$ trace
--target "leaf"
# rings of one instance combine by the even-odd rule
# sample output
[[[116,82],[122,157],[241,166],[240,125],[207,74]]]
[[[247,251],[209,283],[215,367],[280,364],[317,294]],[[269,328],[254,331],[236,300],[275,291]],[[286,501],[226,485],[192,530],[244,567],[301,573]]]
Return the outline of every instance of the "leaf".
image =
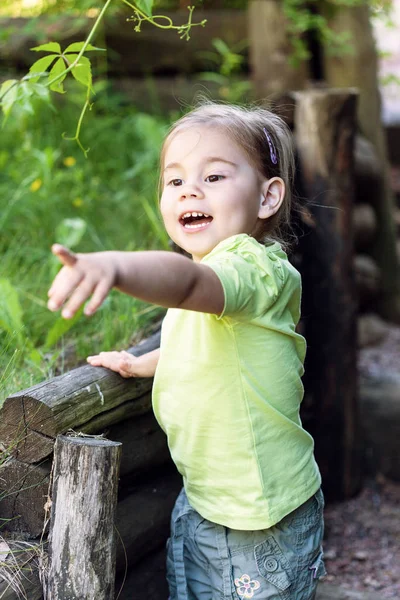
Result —
[[[46,71],[50,65],[54,60],[54,59],[59,57],[59,55],[53,54],[41,58],[34,63],[29,69],[29,73],[42,73]],[[39,80],[40,76],[36,77],[31,77],[28,79],[32,82],[35,82]]]
[[[148,16],[151,16],[152,14],[153,0],[135,0],[135,5],[141,10]]]
[[[56,52],[59,56],[61,53],[61,48],[59,43],[57,42],[51,42],[43,44],[42,45],[31,48],[32,51],[36,51],[37,52],[41,51]]]
[[[31,362],[38,366],[42,363],[43,359],[43,357],[39,350],[35,348],[33,348],[27,355],[27,356]]]
[[[71,329],[81,317],[83,312],[83,306],[77,312],[72,319],[65,319],[61,317],[57,318],[54,324],[48,332],[46,338],[44,345],[44,349],[47,349],[57,343],[57,341]]]
[[[50,103],[50,96],[48,87],[42,84],[38,83],[32,83],[32,85],[31,86],[33,90],[35,95],[46,102]]]
[[[226,83],[226,79],[224,76],[219,73],[211,72],[201,72],[197,77],[198,79],[211,82],[214,82],[220,85]]]
[[[19,299],[18,292],[8,279],[2,278],[0,281],[0,328],[6,331],[12,335],[16,335],[19,341],[22,341],[23,337],[22,335],[23,325],[22,317],[23,313]]]
[[[8,117],[13,105],[17,98],[18,94],[18,81],[13,79],[4,81],[0,89],[1,105],[5,117]]]
[[[220,38],[216,38],[212,40],[212,44],[221,55],[224,56],[230,53],[230,50],[226,43],[221,39]]]
[[[79,63],[71,70],[72,74],[77,81],[86,87],[91,88],[92,86],[92,82],[91,65],[90,61],[87,57],[83,56],[79,59]],[[68,59],[71,59],[72,63],[76,59],[78,55],[68,55]]]
[[[71,248],[75,247],[81,240],[85,234],[87,229],[87,224],[85,220],[80,218],[74,218],[70,219],[64,219],[57,227],[55,233],[55,239],[57,239],[59,243],[68,247]]]
[[[55,63],[50,72],[50,77],[52,79],[62,74],[66,70],[66,66],[63,58],[60,57]],[[62,83],[66,76],[66,74],[62,76],[50,86],[50,90],[60,93],[64,93],[64,89]]]
[[[85,42],[75,42],[71,44],[64,50],[64,54],[70,52],[79,53],[83,47]],[[106,49],[102,48],[95,47],[90,44],[88,44],[85,49],[85,53],[89,51],[106,51]]]

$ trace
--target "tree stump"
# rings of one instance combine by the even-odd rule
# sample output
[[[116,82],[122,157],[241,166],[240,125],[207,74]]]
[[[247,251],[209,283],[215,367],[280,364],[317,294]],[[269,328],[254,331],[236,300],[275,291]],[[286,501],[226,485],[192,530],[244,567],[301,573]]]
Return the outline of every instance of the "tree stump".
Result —
[[[117,499],[117,489],[121,444],[104,439],[58,436],[55,448],[51,516],[49,538],[49,567],[47,575],[46,596],[48,600],[112,600],[114,592],[116,538],[115,537],[114,518]]]
[[[356,371],[356,309],[354,281],[352,269],[352,214],[354,191],[353,143],[356,126],[356,92],[352,90],[327,90],[299,92],[295,94],[295,131],[301,175],[302,195],[309,199],[310,224],[300,242],[302,260],[301,269],[304,285],[302,315],[308,347],[306,362],[304,410],[312,416],[306,425],[315,438],[317,459],[322,472],[324,489],[328,497],[340,499],[350,496],[358,490],[360,482],[359,433],[356,397],[357,380]]]

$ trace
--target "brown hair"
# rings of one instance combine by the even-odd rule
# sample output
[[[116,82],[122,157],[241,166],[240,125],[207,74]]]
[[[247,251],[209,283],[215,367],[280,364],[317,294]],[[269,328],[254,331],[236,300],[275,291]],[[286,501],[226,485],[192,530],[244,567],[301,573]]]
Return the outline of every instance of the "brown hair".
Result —
[[[194,126],[219,127],[243,149],[249,161],[263,178],[279,177],[284,181],[286,190],[284,199],[278,212],[268,219],[260,220],[260,226],[255,236],[260,241],[278,240],[283,242],[285,237],[285,231],[290,231],[290,219],[292,199],[292,189],[294,173],[294,158],[291,132],[283,120],[271,111],[260,107],[250,107],[246,108],[238,106],[211,102],[206,102],[189,112],[172,125],[164,141],[161,153],[161,166],[163,166],[166,149],[170,140],[178,133]],[[270,147],[270,141],[273,144],[277,159],[275,162]]]

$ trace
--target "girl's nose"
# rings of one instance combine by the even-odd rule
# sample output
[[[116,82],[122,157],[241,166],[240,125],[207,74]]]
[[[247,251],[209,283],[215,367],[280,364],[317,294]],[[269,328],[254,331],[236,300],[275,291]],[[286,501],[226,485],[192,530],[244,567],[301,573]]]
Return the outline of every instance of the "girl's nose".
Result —
[[[199,198],[203,197],[202,189],[198,186],[193,184],[187,184],[183,186],[182,186],[180,195],[181,199],[194,198]]]

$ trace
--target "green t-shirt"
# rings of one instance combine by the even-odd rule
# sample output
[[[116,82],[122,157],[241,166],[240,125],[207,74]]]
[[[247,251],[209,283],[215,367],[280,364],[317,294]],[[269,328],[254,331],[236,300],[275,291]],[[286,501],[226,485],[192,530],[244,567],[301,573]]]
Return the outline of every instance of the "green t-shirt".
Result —
[[[299,415],[299,408],[303,395],[302,377],[305,352],[305,339],[295,331],[300,315],[301,279],[278,243],[265,247],[246,234],[239,234],[221,242],[201,261],[215,271],[224,289],[225,305],[221,316],[179,309],[168,309],[162,328],[160,356],[153,389],[153,404],[156,417],[167,434],[171,455],[184,480],[184,485],[190,504],[206,519],[233,529],[256,530],[270,527],[307,500],[320,487],[320,474],[313,455],[313,439],[302,427]]]

